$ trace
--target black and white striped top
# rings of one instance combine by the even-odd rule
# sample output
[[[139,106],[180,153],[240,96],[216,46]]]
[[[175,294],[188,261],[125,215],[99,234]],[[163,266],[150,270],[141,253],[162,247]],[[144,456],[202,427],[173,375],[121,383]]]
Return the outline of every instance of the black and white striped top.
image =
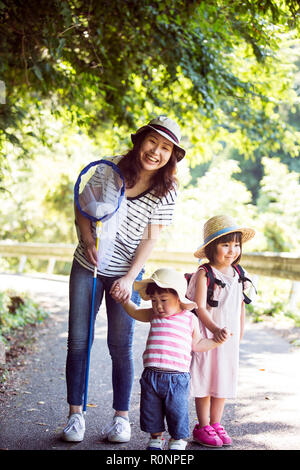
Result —
[[[135,197],[131,197],[126,198],[126,209],[125,214],[116,232],[114,240],[114,244],[111,257],[105,268],[98,267],[98,274],[110,277],[121,276],[127,274],[145,230],[148,224],[155,225],[171,225],[177,194],[175,189],[168,191],[167,195],[160,197],[156,196],[151,189]],[[94,266],[89,263],[84,254],[84,247],[77,225],[77,230],[79,242],[73,257],[83,266],[89,270],[94,271]],[[118,156],[110,159],[117,164],[122,157]],[[92,228],[95,232],[95,224],[92,222]],[[101,259],[101,252],[99,256]]]

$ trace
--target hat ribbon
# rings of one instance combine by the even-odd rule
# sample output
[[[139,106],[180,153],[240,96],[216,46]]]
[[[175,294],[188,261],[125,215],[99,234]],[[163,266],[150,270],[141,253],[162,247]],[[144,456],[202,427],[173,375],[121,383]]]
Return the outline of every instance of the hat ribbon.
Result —
[[[155,128],[164,132],[170,136],[178,145],[179,141],[175,134],[174,134],[168,129],[163,126],[162,126],[155,124],[150,124],[151,127]]]
[[[230,226],[232,227],[227,227],[216,232],[215,232],[211,235],[207,237],[204,241],[204,245],[208,243],[213,239],[223,234],[233,231],[239,231],[238,227],[236,226]]]

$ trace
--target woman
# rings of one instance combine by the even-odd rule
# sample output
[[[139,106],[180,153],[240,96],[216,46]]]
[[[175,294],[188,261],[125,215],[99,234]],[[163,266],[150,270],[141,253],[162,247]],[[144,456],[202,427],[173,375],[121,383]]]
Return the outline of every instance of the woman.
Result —
[[[105,295],[108,325],[108,346],[112,361],[113,407],[116,412],[107,435],[108,440],[112,442],[126,442],[130,440],[131,433],[128,415],[131,391],[134,377],[132,351],[134,320],[129,317],[119,302],[126,301],[130,298],[138,305],[140,300],[138,293],[132,290],[133,282],[142,277],[143,267],[153,248],[163,226],[171,224],[176,197],[176,165],[185,155],[184,149],[179,146],[180,136],[180,128],[175,122],[165,116],[158,116],[131,136],[134,148],[123,157],[115,157],[111,160],[118,165],[125,179],[125,192],[127,212],[118,229],[115,238],[114,253],[107,267],[97,272],[97,281],[95,303],[95,313],[99,308],[105,291]],[[70,303],[68,349],[66,369],[67,387],[67,399],[70,407],[68,422],[63,432],[63,439],[67,441],[83,441],[85,429],[85,423],[82,413],[82,399],[84,391],[84,384],[88,343],[89,320],[92,290],[91,273],[97,263],[97,255],[93,224],[75,208],[75,215],[79,238],[79,243],[75,252],[70,278]],[[116,300],[112,299],[112,292]]]

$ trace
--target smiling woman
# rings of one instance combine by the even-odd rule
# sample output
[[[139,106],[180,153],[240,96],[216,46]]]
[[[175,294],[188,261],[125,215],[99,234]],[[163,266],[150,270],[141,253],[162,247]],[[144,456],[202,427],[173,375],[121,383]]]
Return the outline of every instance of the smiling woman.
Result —
[[[165,138],[155,131],[151,131],[144,139],[141,146],[140,153],[140,159],[142,167],[145,172],[155,172],[166,164],[169,160],[171,156],[174,144]]]
[[[185,155],[185,150],[178,145],[181,137],[180,127],[172,120],[164,116],[160,116],[151,121],[148,125],[140,127],[137,132],[131,136],[134,146],[122,160],[118,164],[126,181],[126,189],[128,197],[134,197],[142,192],[147,188],[151,187],[156,195],[160,197],[165,196],[170,190],[176,186],[176,165]],[[163,157],[164,164],[160,161]],[[155,164],[154,160],[158,161]]]
[[[108,322],[108,346],[112,361],[113,405],[115,415],[106,435],[111,442],[128,442],[131,434],[128,418],[131,390],[134,377],[132,347],[134,320],[127,315],[121,303],[131,298],[138,305],[140,301],[139,293],[133,290],[133,282],[142,277],[143,267],[153,248],[163,227],[172,223],[173,212],[177,196],[176,189],[176,164],[185,156],[185,151],[179,145],[181,135],[179,126],[173,120],[160,115],[132,134],[133,148],[124,156],[116,156],[109,159],[120,168],[125,181],[125,208],[113,239],[112,255],[104,267],[98,261],[102,254],[97,252],[95,240],[95,224],[75,208],[75,215],[79,242],[75,252],[70,278],[70,306],[68,348],[66,371],[67,381],[67,400],[69,404],[69,419],[63,433],[63,439],[70,441],[80,441],[84,438],[85,424],[82,411],[88,344],[90,301],[92,294],[91,272],[98,266],[96,282],[94,312],[98,312],[104,293],[106,302]]]

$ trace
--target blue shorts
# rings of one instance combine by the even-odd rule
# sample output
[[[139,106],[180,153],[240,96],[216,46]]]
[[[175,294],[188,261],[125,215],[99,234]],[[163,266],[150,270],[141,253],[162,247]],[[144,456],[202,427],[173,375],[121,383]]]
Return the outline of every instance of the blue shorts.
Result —
[[[165,417],[167,423],[169,435],[174,439],[182,439],[189,436],[189,402],[190,372],[179,372],[177,373],[156,371],[149,368],[145,368],[140,380],[141,388],[140,417],[140,422],[141,430],[151,434],[165,432]]]

